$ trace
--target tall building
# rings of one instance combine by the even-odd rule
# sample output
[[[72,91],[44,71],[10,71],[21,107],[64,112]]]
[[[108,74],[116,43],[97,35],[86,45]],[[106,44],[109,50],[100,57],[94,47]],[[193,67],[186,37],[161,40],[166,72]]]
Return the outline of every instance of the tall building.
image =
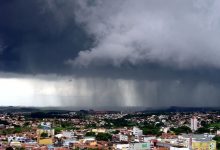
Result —
[[[197,130],[198,128],[198,121],[196,117],[194,115],[191,119],[191,129],[193,132]]]
[[[143,134],[143,130],[141,130],[137,127],[133,127],[133,132],[132,130],[133,134],[133,135],[138,136],[142,136]]]

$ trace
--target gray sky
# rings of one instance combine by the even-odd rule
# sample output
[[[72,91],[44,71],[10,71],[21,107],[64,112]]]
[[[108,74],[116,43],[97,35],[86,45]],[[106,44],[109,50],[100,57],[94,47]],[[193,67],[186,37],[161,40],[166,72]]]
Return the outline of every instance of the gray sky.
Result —
[[[220,2],[216,0],[194,0],[190,1],[172,0],[136,0],[119,0],[115,1],[103,0],[78,0],[74,1],[70,0],[61,1],[57,0],[15,1],[2,0],[0,5],[0,99],[1,105],[51,106],[84,106],[88,107],[107,106],[111,107],[118,106],[143,106],[150,107],[173,106],[220,106],[219,100],[220,96],[220,29]]]

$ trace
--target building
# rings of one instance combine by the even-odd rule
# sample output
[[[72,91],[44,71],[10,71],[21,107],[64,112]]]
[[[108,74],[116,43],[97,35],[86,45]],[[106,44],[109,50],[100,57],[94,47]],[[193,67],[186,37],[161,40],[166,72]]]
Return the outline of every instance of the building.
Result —
[[[128,150],[130,146],[129,144],[118,143],[114,143],[116,144],[113,144],[113,149],[118,150]]]
[[[193,140],[192,143],[192,149],[195,150],[217,150],[216,147],[216,141],[212,140]]]
[[[219,135],[220,135],[220,130],[217,130],[216,134]]]
[[[133,135],[138,136],[142,136],[143,134],[143,130],[141,130],[137,127],[133,127],[133,132],[132,130]]]
[[[104,128],[99,128],[97,129],[92,129],[92,132],[99,133],[106,133],[106,129]]]
[[[174,146],[170,147],[170,150],[191,150],[188,148],[176,147],[172,147]]]
[[[119,137],[119,141],[122,141],[127,142],[128,140],[128,136],[126,135],[120,134]]]
[[[43,145],[49,145],[53,144],[54,134],[55,133],[54,129],[52,129],[49,123],[45,124],[41,124],[41,126],[38,130],[37,128],[36,134],[37,132],[37,140],[38,144]]]
[[[63,137],[70,138],[70,139],[74,138],[74,132],[72,131],[62,131],[62,133]]]
[[[151,149],[151,145],[150,142],[147,142],[143,143],[130,143],[129,146],[129,150],[150,150]]]
[[[197,150],[207,150],[205,149],[212,150],[216,150],[216,141],[212,140],[212,138],[216,135],[204,134],[194,134],[190,135],[186,134],[183,134],[178,137],[179,141],[182,141],[183,146],[185,146],[185,147]]]
[[[196,117],[194,115],[191,119],[191,129],[193,132],[197,130],[198,128],[198,121]]]

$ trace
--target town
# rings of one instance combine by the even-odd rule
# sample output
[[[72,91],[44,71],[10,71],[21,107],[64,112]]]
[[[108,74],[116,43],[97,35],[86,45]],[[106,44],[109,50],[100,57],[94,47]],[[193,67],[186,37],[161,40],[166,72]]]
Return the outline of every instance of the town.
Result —
[[[49,110],[35,111],[21,110],[14,112],[1,112],[0,117],[0,149],[29,149],[56,150],[79,149],[95,149],[99,150],[104,149],[108,150],[112,149],[117,150],[215,150],[220,149],[220,115],[219,111],[189,112],[151,112],[137,111],[133,112],[85,110],[73,111]]]

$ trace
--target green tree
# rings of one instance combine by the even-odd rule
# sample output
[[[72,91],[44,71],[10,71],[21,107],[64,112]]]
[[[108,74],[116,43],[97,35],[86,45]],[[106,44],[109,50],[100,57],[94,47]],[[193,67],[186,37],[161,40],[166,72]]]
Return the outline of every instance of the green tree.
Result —
[[[118,130],[115,130],[115,131],[110,132],[113,134],[117,134],[121,131]]]
[[[95,136],[96,135],[95,132],[88,132],[84,135],[87,136]]]
[[[195,132],[199,134],[208,133],[210,132],[209,128],[205,127],[200,127],[202,128],[197,128],[199,129]]]
[[[180,126],[182,127],[174,128],[170,128],[170,131],[174,132],[177,136],[178,135],[182,133],[187,133],[187,134],[192,132],[190,128],[186,126]]]
[[[217,145],[217,149],[220,149],[220,136],[216,136],[212,139],[216,141]]]
[[[96,136],[96,140],[101,141],[107,141],[112,139],[112,135],[108,133],[98,133]]]
[[[44,138],[48,137],[48,133],[44,132],[42,134],[41,132],[41,137]]]

